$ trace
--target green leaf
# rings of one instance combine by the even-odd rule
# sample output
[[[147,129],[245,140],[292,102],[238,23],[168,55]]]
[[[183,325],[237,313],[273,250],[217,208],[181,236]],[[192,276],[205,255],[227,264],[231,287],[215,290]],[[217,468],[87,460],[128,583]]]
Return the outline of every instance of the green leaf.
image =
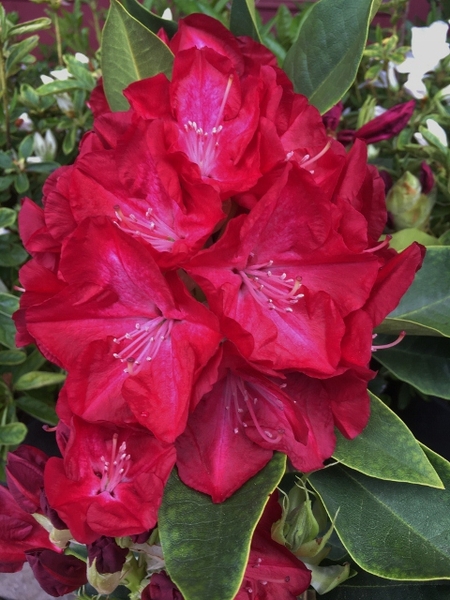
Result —
[[[277,453],[269,464],[223,503],[214,504],[209,497],[190,488],[182,483],[174,471],[166,485],[162,505],[159,512],[159,532],[167,569],[172,579],[176,583],[186,600],[232,600],[238,591],[248,559],[251,537],[270,495],[278,484],[285,471],[285,456]]]
[[[29,187],[29,181],[27,176],[26,173],[21,172],[16,175],[14,181],[14,185],[17,192],[17,193],[21,194],[27,191]],[[4,258],[6,257],[1,257]]]
[[[0,343],[10,349],[15,349],[15,344],[14,340],[16,331],[14,323],[11,316],[19,307],[19,302],[17,297],[6,293],[0,293]]]
[[[85,89],[89,90],[91,89],[81,81],[77,79],[70,78],[65,80],[57,80],[42,85],[35,90],[40,96],[44,96],[64,93],[74,91],[72,90]]]
[[[165,44],[153,33],[132,16],[117,0],[112,0],[107,20],[103,31],[102,54],[102,68],[105,93],[109,104],[113,111],[128,110],[129,104],[121,92],[131,83],[163,72],[170,78],[173,62],[173,54]]]
[[[37,371],[46,363],[46,359],[42,355],[36,348],[28,356],[25,362],[20,365],[21,366],[13,367],[11,370],[13,378],[13,385],[23,375],[31,371]]]
[[[369,23],[374,0],[361,0],[349,2],[349,0],[320,0],[312,8],[302,22],[298,37],[288,52],[283,67],[293,83],[296,92],[306,95],[311,103],[323,114],[341,99],[354,81],[367,39]]]
[[[368,425],[359,436],[352,440],[346,439],[337,431],[337,442],[333,457],[343,464],[369,476],[386,480],[425,485],[442,489],[442,483],[419,444],[402,420],[381,401],[377,396],[371,394],[371,413]]]
[[[64,382],[66,375],[62,373],[47,372],[41,371],[31,371],[21,376],[17,381],[14,386],[16,390],[24,391],[27,390],[35,389],[51,385],[55,385]]]
[[[27,432],[26,426],[23,423],[15,422],[4,425],[0,425],[0,445],[17,445],[21,443],[25,439]]]
[[[16,25],[10,28],[9,35],[20,35],[48,28],[51,26],[51,19],[45,17],[32,20],[22,23]]]
[[[446,338],[439,338],[423,336],[407,336],[402,342],[391,348],[377,352],[375,358],[398,378],[410,384],[423,393],[450,400],[450,340]],[[379,336],[375,342],[383,344],[389,342],[393,339]]]
[[[231,5],[230,24],[230,29],[236,36],[248,36],[259,42],[261,42],[258,30],[256,19],[254,0],[233,0]]]
[[[340,508],[335,525],[337,533],[350,555],[360,567],[373,574],[391,579],[404,580],[423,580],[450,579],[450,463],[427,448],[423,447],[431,463],[443,482],[446,489],[442,490],[429,487],[386,481],[369,477],[342,466],[336,466],[311,474],[310,481],[324,503],[328,514],[333,517]]]
[[[400,252],[414,242],[417,242],[425,246],[430,246],[439,245],[439,240],[436,238],[420,230],[413,228],[407,228],[392,234],[389,246]]]
[[[399,305],[385,320],[377,330],[382,333],[393,333],[398,334],[402,329],[411,334],[434,335],[442,335],[450,337],[450,271],[448,267],[450,263],[450,246],[433,246],[428,248],[422,268],[418,272],[412,285],[402,299]]]
[[[8,176],[1,177],[0,180],[0,192],[4,191],[10,187],[14,180],[14,176],[10,175],[6,175]]]
[[[12,209],[4,207],[0,207],[0,228],[6,228],[10,227],[15,223],[17,215],[16,211]]]
[[[32,153],[34,148],[34,137],[31,133],[22,140],[19,146],[18,152],[20,157],[25,159],[31,156]]]
[[[6,351],[0,351],[0,365],[18,365],[23,363],[26,359],[26,355],[24,352],[17,350],[8,350]]]
[[[153,13],[144,6],[135,0],[122,0],[122,4],[131,16],[133,17],[148,29],[154,33],[157,33],[162,27],[170,38],[177,32],[178,27],[175,21],[164,19]]]
[[[402,582],[391,580],[382,579],[364,572],[359,572],[354,578],[347,580],[332,591],[327,594],[326,600],[448,600],[450,597],[450,584],[439,582]]]
[[[28,254],[20,244],[12,242],[8,239],[1,239],[8,237],[3,235],[0,239],[0,266],[11,267],[18,266],[24,262],[28,258]]]
[[[44,423],[52,425],[57,425],[59,420],[53,407],[42,401],[29,396],[23,396],[16,400],[16,407]]]
[[[15,73],[20,67],[20,63],[24,57],[32,51],[37,45],[39,41],[39,36],[32,36],[10,46],[9,53],[5,63],[6,76],[8,77]]]

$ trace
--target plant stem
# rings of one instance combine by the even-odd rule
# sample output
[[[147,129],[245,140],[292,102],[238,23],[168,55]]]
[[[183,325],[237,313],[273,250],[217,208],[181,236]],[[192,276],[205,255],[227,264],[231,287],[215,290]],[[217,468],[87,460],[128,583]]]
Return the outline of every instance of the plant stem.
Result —
[[[100,48],[101,42],[101,34],[102,36],[97,10],[97,4],[96,0],[90,0],[89,2],[89,6],[92,12],[94,29],[98,45]]]
[[[57,10],[52,10],[52,17],[54,25],[56,46],[57,47],[58,65],[63,67],[62,45],[60,28],[59,23],[59,19],[57,14]]]
[[[8,150],[11,146],[10,122],[9,107],[9,102],[7,86],[7,81],[5,68],[5,64],[3,52],[3,48],[4,47],[0,46],[0,89],[2,90],[3,108],[5,123],[5,129],[6,143]]]

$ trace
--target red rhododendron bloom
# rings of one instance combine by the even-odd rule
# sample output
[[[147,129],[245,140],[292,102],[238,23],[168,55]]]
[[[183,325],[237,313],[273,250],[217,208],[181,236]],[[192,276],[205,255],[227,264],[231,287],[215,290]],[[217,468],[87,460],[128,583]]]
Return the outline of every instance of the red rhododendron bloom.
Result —
[[[175,461],[175,451],[173,447],[160,444],[152,435],[144,430],[139,430],[87,423],[73,416],[72,430],[63,458],[50,458],[45,469],[45,487],[49,503],[65,522],[77,541],[90,544],[101,536],[115,537],[139,534],[155,525],[164,486]]]
[[[183,431],[188,413],[192,387],[202,368],[216,350],[220,337],[215,318],[204,306],[190,297],[175,274],[165,279],[148,251],[135,240],[122,232],[107,220],[84,221],[66,243],[59,270],[67,286],[46,302],[30,308],[27,312],[27,326],[43,353],[69,370],[68,399],[72,412],[92,421],[140,422],[162,440],[170,442]]]
[[[20,232],[32,259],[20,270],[24,292],[16,317],[19,346],[35,341],[44,356],[69,372],[56,409],[62,421],[57,433],[64,459],[51,458],[45,467],[45,491],[48,502],[79,540],[91,543],[100,536],[137,535],[155,526],[162,490],[176,456],[182,481],[222,502],[268,462],[275,451],[285,452],[296,469],[305,472],[320,468],[335,449],[335,426],[349,439],[361,433],[369,417],[368,383],[373,331],[396,306],[423,261],[423,250],[416,243],[399,254],[380,239],[387,221],[383,181],[374,167],[368,165],[366,144],[357,138],[349,152],[328,133],[320,113],[293,86],[268,49],[248,38],[237,38],[217,21],[201,14],[180,21],[179,30],[170,41],[163,35],[175,57],[171,79],[162,74],[133,83],[123,92],[131,105],[128,111],[111,113],[99,86],[93,96],[94,129],[83,138],[75,164],[55,171],[45,186],[42,209],[25,199],[19,221]],[[380,138],[402,126],[414,105],[407,103],[365,126],[365,134]],[[119,466],[111,477],[104,468],[110,454]],[[262,587],[256,578],[257,597],[266,598]],[[295,589],[287,586],[283,597],[290,598]]]

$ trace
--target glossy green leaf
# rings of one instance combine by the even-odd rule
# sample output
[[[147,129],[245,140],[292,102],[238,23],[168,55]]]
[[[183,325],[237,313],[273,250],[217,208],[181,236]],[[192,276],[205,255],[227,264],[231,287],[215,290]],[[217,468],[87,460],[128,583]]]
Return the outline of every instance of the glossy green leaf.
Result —
[[[168,572],[181,591],[185,600],[233,600],[240,585],[248,558],[251,537],[271,493],[275,489],[284,473],[285,467],[285,456],[277,453],[267,466],[224,502],[215,505],[207,495],[197,492],[183,484],[174,471],[166,485],[162,505],[159,512],[159,529],[161,542]]]
[[[261,41],[258,30],[255,11],[254,0],[233,0],[231,5],[230,24],[230,29],[236,36],[248,36],[259,42]]]
[[[399,305],[385,320],[378,330],[383,333],[397,333],[402,329],[412,334],[433,335],[442,335],[450,337],[450,269],[450,246],[433,246],[428,248],[426,254],[422,268],[418,272],[413,283],[401,301]]]
[[[353,440],[348,440],[337,431],[337,442],[333,457],[343,464],[369,476],[386,480],[426,485],[439,488],[444,486],[418,442],[402,420],[379,399],[371,393],[371,416],[368,424],[362,433]]]
[[[56,426],[59,420],[53,407],[38,399],[27,396],[23,396],[16,400],[16,407],[44,423]]]
[[[0,445],[16,445],[20,444],[24,440],[27,433],[27,427],[22,423],[16,422],[14,423],[9,423],[5,425],[0,425]]]
[[[424,448],[428,458],[443,482],[446,489],[442,490],[429,487],[381,480],[369,477],[343,466],[334,466],[310,475],[310,481],[324,503],[329,516],[334,516],[339,508],[339,514],[335,524],[336,531],[351,557],[360,567],[373,574],[391,579],[404,580],[423,580],[450,579],[450,463],[430,450]]]
[[[15,210],[1,206],[0,211],[0,228],[7,228],[14,224],[16,220],[17,214]]]
[[[446,338],[439,338],[428,336],[407,336],[402,342],[391,348],[384,350],[380,350],[375,354],[375,358],[398,378],[410,384],[423,393],[450,400],[450,340]],[[393,337],[377,336],[377,343],[383,344],[392,341]]]
[[[178,27],[176,22],[172,20],[164,19],[153,13],[144,6],[135,0],[122,0],[122,4],[132,17],[133,17],[148,29],[154,33],[157,33],[162,27],[170,38],[177,32]]]
[[[14,323],[11,316],[19,307],[19,302],[17,297],[6,293],[0,293],[0,343],[10,349],[15,349],[15,345],[14,340],[16,331]]]
[[[450,584],[447,582],[401,582],[393,580],[388,580],[377,577],[364,572],[358,572],[355,577],[346,581],[331,592],[327,593],[326,600],[448,600],[450,597]]]
[[[121,92],[132,82],[163,73],[170,77],[173,63],[173,55],[167,46],[157,36],[138,21],[116,0],[112,0],[107,20],[103,31],[102,52],[102,68],[105,93],[112,111],[128,110],[129,104]]]
[[[17,350],[7,350],[5,351],[0,351],[0,365],[18,365],[23,363],[26,359],[26,355],[24,352]]]
[[[298,37],[288,52],[283,67],[292,81],[297,92],[306,95],[312,104],[317,107],[322,114],[328,110],[341,99],[354,81],[366,42],[371,13],[374,1],[370,0],[351,1],[347,0],[320,0],[312,8],[302,22]]]
[[[5,68],[6,76],[9,77],[20,69],[20,63],[24,57],[32,51],[38,44],[39,40],[39,36],[35,35],[25,39],[10,46],[8,56],[5,63]]]
[[[59,384],[64,382],[66,375],[62,373],[47,372],[41,371],[31,371],[21,376],[14,385],[15,389],[22,391],[40,388],[46,386]]]

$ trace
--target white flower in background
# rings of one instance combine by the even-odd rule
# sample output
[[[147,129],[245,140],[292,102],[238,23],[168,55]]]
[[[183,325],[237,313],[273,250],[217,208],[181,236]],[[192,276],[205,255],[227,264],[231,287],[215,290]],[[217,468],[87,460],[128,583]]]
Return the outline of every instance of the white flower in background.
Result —
[[[47,161],[51,161],[55,158],[57,149],[57,143],[53,133],[49,128],[46,132],[44,137],[38,132],[34,132],[34,141],[33,148],[34,156],[31,156],[26,159],[27,163],[39,163]]]
[[[447,135],[445,131],[435,120],[431,119],[427,119],[426,124],[428,131],[436,137],[443,146],[448,147],[448,142]],[[422,146],[429,146],[428,141],[424,137],[422,133],[415,133],[414,136],[417,142]]]
[[[446,43],[448,28],[448,23],[443,21],[436,21],[428,27],[412,27],[412,35],[411,50],[408,54],[404,62],[396,66],[396,70],[401,73],[407,73],[409,75],[404,87],[414,98],[421,99],[427,97],[427,91],[423,80],[426,74],[435,70],[438,66],[441,60],[450,54],[449,44]]]
[[[399,88],[398,80],[396,74],[396,68],[397,66],[394,62],[390,61],[388,63],[387,71],[381,70],[376,79],[370,82],[370,85],[377,88],[390,89],[396,92]]]
[[[83,64],[88,64],[89,62],[89,58],[85,55],[82,53],[79,52],[75,53],[75,59],[79,62]]]
[[[172,20],[173,18],[172,12],[170,8],[166,8],[163,13],[162,16],[163,19],[168,20]]]
[[[28,113],[24,112],[17,118],[16,124],[18,130],[23,131],[30,132],[34,129],[34,125],[33,122],[29,116]],[[19,124],[17,126],[17,123],[21,123]]]

